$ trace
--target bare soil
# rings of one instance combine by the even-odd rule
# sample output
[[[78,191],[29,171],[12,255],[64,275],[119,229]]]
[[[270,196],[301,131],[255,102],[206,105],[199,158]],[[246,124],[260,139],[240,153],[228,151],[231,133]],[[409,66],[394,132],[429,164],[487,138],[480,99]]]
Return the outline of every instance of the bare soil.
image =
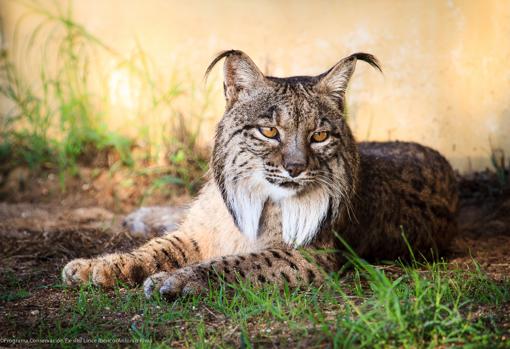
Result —
[[[4,294],[0,301],[0,339],[14,336],[20,328],[36,330],[41,322],[53,322],[59,315],[58,311],[63,303],[72,302],[76,295],[64,292],[59,288],[61,268],[72,258],[89,256],[119,250],[126,250],[142,243],[147,238],[130,236],[121,223],[124,214],[137,207],[150,184],[146,179],[129,186],[125,174],[96,173],[91,169],[80,169],[80,176],[67,182],[67,191],[62,194],[59,182],[55,175],[46,175],[34,178],[26,170],[21,170],[0,180],[4,184],[0,189],[0,293]],[[466,177],[460,177],[461,207],[459,218],[461,233],[455,242],[451,254],[448,259],[454,268],[471,268],[474,257],[483,269],[495,280],[508,279],[510,274],[510,186],[501,184],[493,173],[485,172]],[[157,204],[182,204],[190,199],[181,189],[179,195],[167,196],[163,195],[150,197],[144,203]],[[510,323],[510,304],[504,304],[495,311],[500,315],[496,319],[504,328]],[[4,296],[19,287],[30,291],[29,295],[14,300]],[[5,322],[8,315],[10,320]]]

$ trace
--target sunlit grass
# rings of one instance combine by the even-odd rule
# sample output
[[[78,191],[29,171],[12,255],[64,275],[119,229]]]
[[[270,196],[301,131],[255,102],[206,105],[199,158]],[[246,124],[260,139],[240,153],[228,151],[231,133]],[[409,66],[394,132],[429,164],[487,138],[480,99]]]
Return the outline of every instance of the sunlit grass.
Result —
[[[301,290],[279,289],[271,284],[259,289],[244,283],[236,285],[224,284],[212,289],[206,295],[189,297],[170,302],[159,299],[146,300],[141,289],[128,290],[119,286],[113,291],[105,292],[88,285],[78,290],[69,290],[73,300],[62,307],[59,321],[42,325],[40,329],[40,338],[128,338],[132,340],[142,340],[141,347],[255,347],[277,345],[291,347],[380,348],[391,347],[416,348],[456,347],[465,346],[477,348],[509,346],[510,341],[502,339],[501,330],[491,320],[493,307],[510,301],[510,282],[494,282],[478,269],[471,271],[450,271],[445,263],[429,263],[411,266],[393,265],[378,267],[357,258],[351,260],[355,268],[344,275],[334,274],[320,287]]]
[[[17,1],[26,8],[26,15],[19,19],[10,48],[0,54],[0,92],[10,107],[8,113],[0,116],[0,160],[4,166],[28,166],[34,172],[44,169],[57,170],[63,183],[66,175],[77,173],[77,165],[89,165],[103,153],[109,160],[108,167],[117,162],[123,166],[141,168],[158,166],[164,175],[160,182],[173,181],[189,189],[193,189],[206,167],[207,151],[197,143],[204,115],[209,107],[212,91],[210,87],[196,86],[177,73],[164,75],[143,49],[142,44],[137,41],[134,51],[125,58],[74,20],[71,1],[63,8],[54,2]],[[41,19],[27,38],[19,35],[28,17]],[[184,95],[191,104],[183,111],[177,107],[176,101]],[[201,96],[200,101],[192,97],[197,93]]]

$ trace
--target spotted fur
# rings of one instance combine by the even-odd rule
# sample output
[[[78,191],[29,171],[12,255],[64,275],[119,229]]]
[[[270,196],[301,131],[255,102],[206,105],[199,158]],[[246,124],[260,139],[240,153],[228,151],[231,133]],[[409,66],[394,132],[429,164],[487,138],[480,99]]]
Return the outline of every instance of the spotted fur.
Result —
[[[220,278],[230,282],[247,279],[256,285],[268,282],[296,286],[322,283],[326,274],[339,269],[343,264],[343,239],[361,256],[368,259],[391,259],[408,256],[408,242],[418,255],[438,254],[445,250],[456,233],[457,194],[454,174],[449,164],[438,152],[418,144],[399,142],[375,143],[356,143],[344,116],[344,95],[358,59],[380,69],[377,60],[369,54],[358,53],[345,58],[324,73],[313,77],[305,76],[282,78],[264,76],[249,57],[240,51],[225,51],[214,60],[208,71],[220,60],[224,59],[226,111],[217,128],[211,163],[210,178],[190,208],[183,222],[176,231],[152,240],[132,252],[71,261],[63,270],[63,281],[70,285],[91,281],[98,286],[111,287],[117,279],[133,285],[143,283],[148,298],[156,291],[168,297],[201,292]],[[146,210],[135,216],[138,230],[145,230],[142,217],[152,211]],[[172,226],[160,220],[149,219],[157,226]]]

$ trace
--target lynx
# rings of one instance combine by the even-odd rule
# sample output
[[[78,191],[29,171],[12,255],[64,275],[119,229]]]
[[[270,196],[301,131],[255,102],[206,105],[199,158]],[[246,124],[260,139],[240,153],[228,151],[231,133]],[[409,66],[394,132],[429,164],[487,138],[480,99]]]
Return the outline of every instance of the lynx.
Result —
[[[143,284],[145,294],[148,298],[157,293],[170,298],[203,292],[220,279],[233,283],[243,280],[256,285],[267,283],[297,287],[321,284],[330,272],[338,271],[346,262],[346,244],[359,256],[369,260],[405,258],[411,249],[425,255],[442,253],[457,232],[456,217],[458,199],[454,172],[447,161],[436,151],[416,143],[394,142],[376,142],[356,143],[345,117],[345,91],[359,59],[380,70],[380,65],[374,56],[364,53],[355,53],[341,60],[330,69],[318,76],[298,76],[283,78],[265,76],[244,52],[232,50],[219,54],[210,65],[207,72],[224,58],[224,86],[226,110],[217,128],[210,167],[209,179],[189,209],[183,222],[176,231],[153,239],[131,252],[105,255],[96,258],[72,260],[63,268],[63,281],[70,286],[90,281],[100,287],[112,287],[118,279],[131,285]],[[149,209],[144,212],[147,222],[156,222]]]

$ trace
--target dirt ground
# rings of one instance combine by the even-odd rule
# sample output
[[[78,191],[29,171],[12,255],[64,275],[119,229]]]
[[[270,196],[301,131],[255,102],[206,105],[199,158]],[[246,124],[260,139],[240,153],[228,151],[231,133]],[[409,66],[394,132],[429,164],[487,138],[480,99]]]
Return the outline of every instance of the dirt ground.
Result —
[[[0,298],[0,338],[13,337],[19,327],[36,327],[41,320],[37,313],[44,311],[44,321],[51,322],[58,313],[58,309],[70,294],[65,294],[56,286],[60,281],[60,272],[64,264],[72,258],[89,256],[110,251],[129,249],[143,242],[147,238],[130,236],[121,224],[123,215],[136,207],[140,201],[140,196],[147,184],[122,186],[124,179],[120,177],[102,175],[96,176],[84,176],[70,184],[65,194],[59,193],[57,179],[50,174],[40,178],[21,178],[18,173],[18,177],[4,179],[0,192],[0,281],[1,293],[6,293],[15,274],[22,287],[31,291],[28,296],[17,299]],[[500,185],[495,174],[484,172],[460,178],[461,206],[459,220],[461,233],[455,241],[452,254],[448,258],[454,267],[472,268],[472,258],[476,259],[484,270],[493,278],[499,280],[510,277],[510,185]],[[163,203],[182,204],[189,200],[189,196],[181,195],[171,198],[159,196],[147,201],[152,204]],[[502,318],[506,318],[510,304],[501,305]],[[10,314],[11,322],[2,324],[7,314]],[[84,173],[93,173],[85,168]]]

